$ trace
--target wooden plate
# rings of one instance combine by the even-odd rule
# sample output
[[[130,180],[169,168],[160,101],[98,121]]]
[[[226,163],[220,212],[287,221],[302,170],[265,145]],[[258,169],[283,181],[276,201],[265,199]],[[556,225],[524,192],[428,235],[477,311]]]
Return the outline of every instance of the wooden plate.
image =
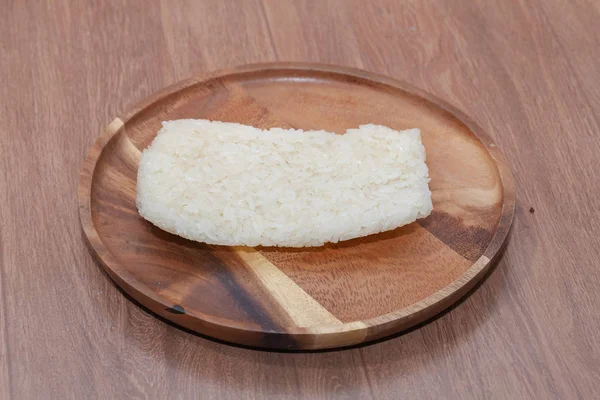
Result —
[[[453,304],[482,278],[500,252],[513,218],[515,198],[513,178],[501,154],[479,127],[457,110],[425,93],[396,80],[354,69],[308,64],[282,63],[247,66],[190,79],[156,94],[112,122],[90,150],[81,173],[78,192],[81,223],[90,244],[112,279],[136,300],[159,315],[191,330],[233,343],[275,349],[320,349],[353,345],[396,333],[426,320]],[[278,126],[341,132],[364,123],[382,124],[397,129],[420,127],[430,171],[434,211],[429,218],[390,232],[317,248],[296,249],[216,247],[189,241],[160,230],[139,216],[135,204],[137,170],[140,151],[150,144],[164,119],[199,118],[243,123],[263,128]]]

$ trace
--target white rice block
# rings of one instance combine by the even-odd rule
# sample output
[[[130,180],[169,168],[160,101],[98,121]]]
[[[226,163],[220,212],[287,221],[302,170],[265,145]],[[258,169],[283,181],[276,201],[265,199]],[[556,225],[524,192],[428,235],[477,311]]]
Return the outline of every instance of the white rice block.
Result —
[[[418,129],[399,131],[376,125],[364,125],[340,135],[324,131],[307,131],[275,128],[264,130],[239,124],[187,119],[165,122],[150,146],[142,152],[137,181],[137,205],[140,215],[161,229],[188,239],[217,245],[278,246],[298,247],[322,245],[394,229],[429,215],[432,210],[431,196],[425,152]]]

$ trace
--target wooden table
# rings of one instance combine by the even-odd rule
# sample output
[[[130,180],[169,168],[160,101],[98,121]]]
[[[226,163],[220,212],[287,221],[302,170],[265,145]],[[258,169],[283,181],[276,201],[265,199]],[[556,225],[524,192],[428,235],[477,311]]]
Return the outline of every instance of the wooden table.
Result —
[[[417,0],[327,1],[262,0],[233,1],[0,1],[0,399],[67,398],[329,398],[592,399],[600,397],[600,203],[598,194],[600,135],[600,2],[592,0],[450,1]],[[405,335],[365,347],[335,352],[296,354],[264,352],[228,346],[186,332],[153,317],[127,299],[93,260],[85,245],[78,220],[76,192],[79,171],[86,152],[104,126],[133,103],[167,85],[200,72],[247,63],[292,60],[341,64],[383,73],[416,85],[457,106],[478,121],[505,153],[516,178],[518,206],[510,244],[494,272],[472,296],[441,318]]]

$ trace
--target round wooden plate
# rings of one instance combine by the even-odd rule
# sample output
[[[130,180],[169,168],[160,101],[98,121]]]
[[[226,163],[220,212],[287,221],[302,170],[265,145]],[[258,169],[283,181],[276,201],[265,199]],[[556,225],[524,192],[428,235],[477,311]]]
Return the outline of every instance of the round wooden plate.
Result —
[[[282,63],[240,67],[187,80],[151,97],[112,122],[92,147],[81,171],[78,193],[81,222],[87,238],[111,278],[132,297],[157,314],[191,330],[237,344],[276,349],[318,349],[340,347],[366,342],[402,331],[428,319],[453,304],[481,279],[501,250],[513,219],[515,199],[513,178],[501,154],[477,125],[452,107],[415,88],[387,77],[354,69],[310,64]],[[383,124],[398,130],[420,127],[429,165],[434,212],[427,218],[390,232],[316,248],[238,248],[214,246],[189,241],[160,230],[139,216],[136,207],[136,176],[140,152],[152,142],[163,120],[198,118],[235,122],[266,128],[276,126],[341,132],[364,123]]]

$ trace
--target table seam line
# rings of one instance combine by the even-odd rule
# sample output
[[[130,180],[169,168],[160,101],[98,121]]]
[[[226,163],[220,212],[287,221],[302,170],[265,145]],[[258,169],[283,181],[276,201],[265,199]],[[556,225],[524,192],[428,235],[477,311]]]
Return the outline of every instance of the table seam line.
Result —
[[[264,0],[260,0],[260,6],[261,12],[265,22],[267,29],[268,36],[271,43],[271,46],[275,54],[276,59],[280,61],[280,58],[278,50],[275,44],[274,37],[273,37],[271,25],[266,10],[264,2]]]
[[[6,303],[7,301],[5,280],[4,261],[4,253],[3,248],[0,252],[0,287],[2,295],[1,299],[2,305],[2,312],[5,317],[5,321],[2,328],[4,335],[3,345],[6,356],[6,362],[8,385],[8,392],[9,398],[12,398],[13,389],[13,385],[11,363],[11,359],[9,351],[8,340],[8,324],[7,307]],[[2,234],[2,229],[0,229],[0,243],[3,243]]]

